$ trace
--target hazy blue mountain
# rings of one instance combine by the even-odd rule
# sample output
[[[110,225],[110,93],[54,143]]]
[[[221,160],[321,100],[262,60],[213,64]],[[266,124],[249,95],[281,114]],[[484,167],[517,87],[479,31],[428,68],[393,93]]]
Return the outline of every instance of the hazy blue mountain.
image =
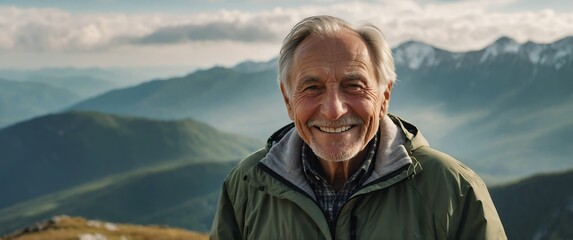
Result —
[[[413,98],[404,93],[397,95],[398,99],[409,99],[420,102],[433,101],[439,101],[447,105],[447,112],[462,112],[468,109],[480,108],[485,105],[498,113],[514,108],[525,106],[541,106],[565,100],[570,96],[570,91],[573,87],[573,81],[569,81],[573,72],[573,37],[563,39],[551,44],[537,44],[530,42],[519,44],[511,39],[503,37],[499,39],[491,45],[482,50],[464,53],[454,53],[443,50],[418,42],[406,42],[394,50],[399,81],[398,85],[407,85],[400,88],[419,97]],[[533,90],[540,98],[529,97],[524,99],[525,93],[530,94]]]
[[[265,62],[246,61],[241,63],[240,63],[233,67],[232,69],[240,72],[259,72],[271,70],[271,71],[275,71],[277,70],[278,62],[278,57]]]
[[[573,171],[566,172],[540,175],[523,180],[516,183],[498,187],[491,188],[490,192],[506,230],[509,239],[534,239],[538,240],[553,239],[573,239],[573,198],[573,188],[570,186],[573,181]]]
[[[62,109],[80,100],[79,96],[67,90],[39,83],[12,81],[4,80],[0,79],[0,128],[4,127],[10,124],[44,114]]]
[[[489,182],[506,180],[542,171],[549,171],[573,166],[573,162],[567,160],[573,155],[573,149],[562,146],[573,141],[573,80],[573,36],[548,44],[539,44],[531,42],[521,44],[505,37],[499,39],[484,49],[467,52],[451,52],[419,42],[407,42],[393,49],[398,76],[392,95],[390,111],[417,125],[434,146],[457,157],[478,171]],[[196,72],[183,77],[145,83],[134,87],[114,91],[79,103],[72,109],[85,109],[163,119],[175,119],[189,116],[211,124],[216,128],[257,137],[263,139],[289,121],[276,80],[276,59],[263,63],[246,62],[231,68],[217,67]]]
[[[215,161],[226,161],[241,158],[263,145],[259,141],[221,132],[203,123],[191,120],[167,121],[152,120],[130,117],[123,117],[91,112],[71,112],[44,116],[14,125],[0,130],[0,191],[3,195],[0,199],[0,208],[45,194],[60,190],[106,176],[162,163],[184,159],[193,159]]]
[[[218,67],[198,71],[186,76],[172,79],[150,81],[130,88],[115,90],[74,105],[71,109],[91,110],[161,119],[177,119],[189,117],[208,123],[216,128],[245,135],[255,136],[261,139],[271,134],[274,129],[288,122],[282,98],[276,82],[276,69],[261,68],[264,71],[252,72],[253,66],[239,66],[233,69]]]
[[[0,236],[44,219],[48,219],[57,215],[79,216],[108,221],[140,224],[167,225],[174,227],[190,229],[204,232],[208,232],[212,223],[222,182],[225,177],[236,162],[218,163],[192,163],[200,161],[196,159],[189,159],[180,162],[164,164],[153,167],[115,175],[41,197],[0,210]]]
[[[573,122],[573,75],[573,36],[548,44],[538,44],[531,42],[520,44],[508,38],[501,38],[485,49],[462,53],[453,53],[418,42],[408,42],[394,49],[398,74],[398,82],[393,92],[393,105],[391,110],[416,123],[435,146],[465,161],[490,181],[528,175],[533,173],[573,167],[573,162],[568,159],[573,156],[573,150],[564,146],[572,142]]]
[[[118,87],[118,86],[111,82],[101,79],[95,77],[87,76],[54,77],[48,76],[39,76],[27,79],[27,81],[34,82],[42,83],[56,87],[65,89],[78,95],[84,99],[100,94]]]
[[[54,68],[26,69],[0,69],[0,73],[4,76],[9,79],[18,80],[27,80],[35,78],[41,78],[45,77],[56,78],[64,78],[82,76],[91,76],[96,78],[107,79],[111,79],[121,77],[126,77],[112,71],[110,71],[100,68],[95,67],[89,68],[85,68],[63,67],[59,68],[58,67]]]
[[[15,81],[7,83],[0,83],[0,109],[0,128],[27,119],[59,111],[87,98],[112,90],[134,85],[160,77],[168,78],[190,72],[192,68],[188,66],[175,66],[161,67],[152,67],[80,68],[67,67],[63,68],[23,69],[0,69],[0,81]]]
[[[0,69],[0,76],[5,79],[20,81],[25,81],[37,79],[45,79],[92,78],[105,81],[119,87],[123,87],[135,85],[152,79],[173,77],[182,75],[190,72],[195,68],[188,66],[163,66],[151,67],[118,67],[102,68],[98,67],[84,68],[65,67],[57,68],[23,69]]]

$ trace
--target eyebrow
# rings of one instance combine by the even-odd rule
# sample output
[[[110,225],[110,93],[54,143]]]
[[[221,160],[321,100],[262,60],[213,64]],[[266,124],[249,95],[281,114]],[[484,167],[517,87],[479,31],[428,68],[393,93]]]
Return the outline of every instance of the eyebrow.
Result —
[[[305,76],[299,83],[298,85],[300,86],[308,84],[310,84],[314,83],[319,82],[319,78],[315,76]]]
[[[344,80],[358,80],[362,79],[362,78],[361,74],[360,74],[356,72],[353,72],[349,73],[344,76]]]

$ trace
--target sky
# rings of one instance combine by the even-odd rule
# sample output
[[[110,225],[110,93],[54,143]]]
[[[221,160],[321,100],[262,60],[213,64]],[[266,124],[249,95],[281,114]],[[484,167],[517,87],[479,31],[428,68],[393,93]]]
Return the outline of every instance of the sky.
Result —
[[[208,67],[216,65],[230,66],[246,60],[265,61],[277,56],[282,40],[292,26],[305,17],[324,14],[340,17],[356,25],[371,23],[381,28],[391,45],[396,46],[408,40],[420,41],[451,51],[465,51],[481,49],[502,36],[508,36],[519,42],[533,41],[540,43],[549,43],[573,34],[573,1],[569,0],[383,0],[361,1],[313,0],[212,0],[208,1],[190,0],[165,0],[161,1],[143,0],[0,0],[0,69],[30,69],[50,67],[142,67],[187,66],[191,68]]]

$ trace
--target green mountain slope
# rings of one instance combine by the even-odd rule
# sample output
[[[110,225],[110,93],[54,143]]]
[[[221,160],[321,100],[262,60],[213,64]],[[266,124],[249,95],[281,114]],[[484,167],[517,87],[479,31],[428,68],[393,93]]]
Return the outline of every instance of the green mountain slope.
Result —
[[[573,189],[570,184],[573,183],[573,170],[566,172],[540,175],[523,180],[513,184],[491,188],[490,192],[507,233],[509,239],[573,239],[573,198]]]
[[[169,121],[160,121],[129,117],[123,117],[92,112],[71,112],[44,116],[0,130],[0,191],[3,195],[0,199],[0,208],[28,199],[63,189],[108,175],[182,159],[209,159],[213,161],[224,161],[240,158],[263,145],[255,140],[221,132],[205,124],[191,120]]]
[[[204,232],[209,231],[215,211],[219,191],[224,177],[237,162],[215,163],[196,163],[198,159],[163,164],[158,166],[116,175],[99,180],[63,191],[38,198],[33,200],[0,210],[0,234],[7,233],[43,219],[62,214],[116,222],[126,222],[138,224],[168,225],[174,227],[185,228]]]
[[[211,69],[198,71],[183,77],[147,82],[134,87],[116,90],[112,91],[74,105],[72,109],[88,110],[147,117],[157,119],[177,119],[191,117],[200,121],[207,122],[218,129],[250,136],[255,136],[263,139],[269,136],[275,128],[287,123],[288,119],[276,80],[276,69],[265,69],[255,72],[217,67]]]
[[[0,128],[1,128],[13,123],[51,112],[57,111],[67,107],[80,100],[79,96],[67,90],[39,83],[2,80],[0,78]]]

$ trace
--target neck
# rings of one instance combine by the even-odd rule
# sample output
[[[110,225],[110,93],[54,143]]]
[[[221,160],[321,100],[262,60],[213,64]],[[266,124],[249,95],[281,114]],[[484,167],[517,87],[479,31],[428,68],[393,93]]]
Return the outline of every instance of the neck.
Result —
[[[342,188],[355,171],[359,168],[364,159],[364,150],[357,155],[349,160],[344,161],[336,162],[320,159],[319,158],[319,162],[323,169],[326,176],[324,176],[331,186],[337,191]]]

